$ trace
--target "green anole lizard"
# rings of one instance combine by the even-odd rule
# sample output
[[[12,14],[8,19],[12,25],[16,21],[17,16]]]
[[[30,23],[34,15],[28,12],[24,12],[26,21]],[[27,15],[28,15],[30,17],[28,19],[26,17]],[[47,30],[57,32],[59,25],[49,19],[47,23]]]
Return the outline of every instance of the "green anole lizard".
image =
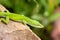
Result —
[[[43,28],[44,26],[37,21],[35,20],[33,20],[23,15],[22,15],[11,13],[8,11],[4,12],[0,12],[0,23],[2,21],[7,24],[8,24],[9,20],[10,19],[14,21],[23,22],[24,24],[28,24],[32,26],[33,27],[39,28]]]

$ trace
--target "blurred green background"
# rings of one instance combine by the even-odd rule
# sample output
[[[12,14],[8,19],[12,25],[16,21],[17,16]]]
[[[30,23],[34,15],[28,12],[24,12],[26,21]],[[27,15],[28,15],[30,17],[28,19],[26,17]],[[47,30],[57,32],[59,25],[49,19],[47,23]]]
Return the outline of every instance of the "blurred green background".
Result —
[[[49,22],[54,19],[49,17],[55,13],[54,12],[55,8],[59,6],[60,4],[60,0],[0,0],[0,4],[4,5],[10,12],[13,12],[18,14],[22,14],[30,18],[37,20],[46,27],[42,28],[43,29],[31,28],[33,31],[34,32],[43,40],[49,40],[50,38],[50,34],[52,30],[53,24],[53,22]],[[52,17],[53,17],[54,16],[52,16]]]

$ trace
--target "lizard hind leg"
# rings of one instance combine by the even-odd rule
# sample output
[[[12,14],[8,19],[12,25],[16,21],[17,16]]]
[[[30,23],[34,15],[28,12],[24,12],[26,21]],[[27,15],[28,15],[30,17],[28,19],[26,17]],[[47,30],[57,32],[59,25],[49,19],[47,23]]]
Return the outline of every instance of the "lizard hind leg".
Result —
[[[6,24],[8,24],[9,20],[9,17],[7,15],[6,18],[7,19],[1,18],[0,22],[1,21],[2,21]]]
[[[28,23],[24,20],[23,19],[23,24],[26,25]]]

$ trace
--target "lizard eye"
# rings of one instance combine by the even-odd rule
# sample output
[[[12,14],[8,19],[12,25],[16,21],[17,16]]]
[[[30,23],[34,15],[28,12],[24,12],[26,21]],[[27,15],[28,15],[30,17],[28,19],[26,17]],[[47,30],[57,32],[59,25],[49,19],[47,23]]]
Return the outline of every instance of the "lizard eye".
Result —
[[[6,10],[3,12],[8,12]]]

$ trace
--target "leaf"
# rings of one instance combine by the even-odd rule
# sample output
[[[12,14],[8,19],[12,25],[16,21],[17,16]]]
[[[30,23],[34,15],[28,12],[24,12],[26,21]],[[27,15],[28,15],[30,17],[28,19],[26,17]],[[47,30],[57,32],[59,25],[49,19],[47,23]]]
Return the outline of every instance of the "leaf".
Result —
[[[0,3],[6,5],[4,6],[12,7],[11,1],[9,0],[0,0]]]
[[[56,13],[53,14],[48,18],[50,22],[56,21],[55,20],[60,18],[60,13],[58,13],[54,14]]]
[[[50,14],[53,13],[54,9],[57,4],[57,0],[48,0],[48,10]]]

